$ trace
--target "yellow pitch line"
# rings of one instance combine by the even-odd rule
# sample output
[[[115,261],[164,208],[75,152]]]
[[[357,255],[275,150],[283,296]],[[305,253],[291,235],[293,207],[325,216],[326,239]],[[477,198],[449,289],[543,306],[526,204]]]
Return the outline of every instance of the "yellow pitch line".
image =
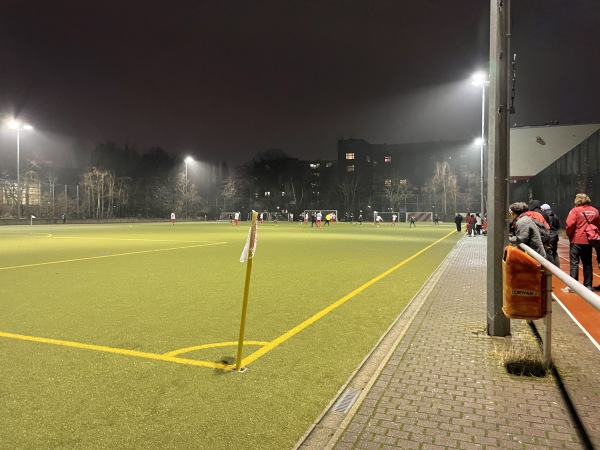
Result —
[[[231,365],[220,363],[182,358],[176,357],[177,351],[160,354],[96,345],[46,338],[31,336],[2,332],[0,332],[0,337],[15,339],[34,342],[70,347],[81,349],[98,351],[102,352],[143,358],[181,364],[205,367],[213,368],[226,369],[231,368]],[[224,343],[208,344],[196,347],[196,349],[238,345],[238,342],[228,342]],[[247,344],[251,344],[262,345],[263,343],[248,340]]]
[[[242,365],[246,366],[275,348],[292,337],[299,333],[312,324],[351,299],[366,289],[417,257],[429,249],[450,236],[455,234],[455,230],[424,248],[381,274],[372,279],[314,315],[275,339],[255,352],[251,354],[242,360]]]
[[[154,239],[128,238],[120,238],[98,237],[89,237],[67,236],[58,236],[48,235],[48,237],[52,237],[56,239],[69,239],[92,240],[99,240],[122,241],[130,241],[153,242],[173,242],[202,243],[206,243],[210,241],[180,241],[176,240]]]
[[[164,354],[166,356],[176,356],[184,353],[211,348],[223,347],[230,346],[237,346],[239,341],[231,341],[229,342],[223,342],[219,343],[205,344],[197,346],[189,347],[172,351]],[[257,345],[262,346],[268,344],[268,342],[260,341],[244,341],[244,345]]]
[[[103,255],[88,257],[65,260],[54,261],[14,266],[0,267],[0,270],[5,270],[23,268],[32,267],[65,263],[82,261],[105,258],[108,258],[120,256],[125,256],[148,253],[155,252],[159,252],[176,250],[193,248],[207,246],[226,244],[226,242],[213,242],[215,243],[201,244],[161,249],[147,250],[132,252],[120,253],[108,255]]]

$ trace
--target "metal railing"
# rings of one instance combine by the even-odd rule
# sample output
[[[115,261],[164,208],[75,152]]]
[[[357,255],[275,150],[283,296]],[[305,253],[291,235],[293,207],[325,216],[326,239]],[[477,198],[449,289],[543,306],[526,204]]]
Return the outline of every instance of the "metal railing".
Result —
[[[600,311],[600,297],[587,288],[562,270],[554,265],[528,246],[522,243],[517,246],[530,256],[540,263],[546,272],[547,312],[544,318],[545,332],[542,338],[543,352],[543,361],[545,365],[549,367],[552,361],[551,354],[551,338],[552,298],[558,300],[552,292],[552,277],[547,274],[555,276],[571,289],[595,309]]]

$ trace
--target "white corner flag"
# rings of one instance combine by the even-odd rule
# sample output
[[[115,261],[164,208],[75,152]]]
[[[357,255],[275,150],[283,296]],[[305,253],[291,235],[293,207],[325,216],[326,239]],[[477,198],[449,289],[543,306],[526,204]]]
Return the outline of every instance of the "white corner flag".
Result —
[[[252,222],[248,234],[246,243],[244,248],[240,257],[240,262],[242,263],[246,262],[249,258],[253,258],[255,253],[257,242],[257,222],[256,218],[257,214],[255,211],[252,211]]]
[[[235,370],[240,373],[246,370],[242,368],[242,357],[247,309],[249,295],[251,272],[252,271],[253,259],[255,253],[257,241],[257,219],[258,213],[253,210],[252,213],[252,220],[246,243],[239,261],[243,263],[247,261],[246,272],[242,310],[238,347]]]

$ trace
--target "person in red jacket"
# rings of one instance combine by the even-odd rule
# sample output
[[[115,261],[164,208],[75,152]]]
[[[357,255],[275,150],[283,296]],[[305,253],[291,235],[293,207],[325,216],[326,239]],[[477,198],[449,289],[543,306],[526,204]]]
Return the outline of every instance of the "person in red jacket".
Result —
[[[598,210],[590,205],[591,201],[588,195],[580,193],[575,196],[574,206],[569,213],[566,222],[566,233],[570,243],[570,250],[569,254],[570,264],[570,276],[578,281],[578,277],[579,267],[578,266],[580,259],[583,267],[583,285],[592,291],[592,279],[593,275],[592,260],[592,247],[589,243],[585,232],[588,222],[600,227],[600,215]],[[564,292],[571,292],[569,287],[563,289]]]

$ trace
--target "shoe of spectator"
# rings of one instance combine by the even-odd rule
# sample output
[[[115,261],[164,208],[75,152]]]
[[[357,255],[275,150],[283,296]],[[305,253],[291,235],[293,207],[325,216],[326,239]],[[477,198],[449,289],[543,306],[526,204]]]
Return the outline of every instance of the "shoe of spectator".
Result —
[[[573,290],[569,287],[564,287],[566,288],[562,288],[561,291],[567,293],[571,293],[575,291]]]

